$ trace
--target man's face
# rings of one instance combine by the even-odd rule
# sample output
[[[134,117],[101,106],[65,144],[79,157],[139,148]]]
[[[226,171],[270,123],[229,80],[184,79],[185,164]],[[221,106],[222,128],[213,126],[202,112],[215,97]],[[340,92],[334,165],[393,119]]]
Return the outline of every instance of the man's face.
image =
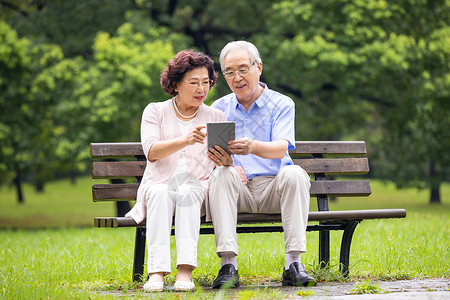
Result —
[[[245,50],[238,49],[231,52],[224,58],[224,73],[230,72],[234,72],[234,75],[229,77],[225,76],[227,83],[230,88],[236,95],[239,102],[247,102],[253,103],[260,95],[259,88],[260,90],[259,81],[262,69],[262,64],[251,61],[249,53]],[[241,75],[238,71],[249,71],[245,75]]]

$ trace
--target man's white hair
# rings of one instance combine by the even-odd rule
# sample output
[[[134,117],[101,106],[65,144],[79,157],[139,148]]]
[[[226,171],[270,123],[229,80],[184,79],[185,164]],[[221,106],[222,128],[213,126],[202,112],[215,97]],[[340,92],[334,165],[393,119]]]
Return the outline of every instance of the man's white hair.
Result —
[[[229,53],[234,51],[240,49],[246,50],[249,53],[252,65],[255,62],[259,63],[263,63],[262,62],[258,49],[251,43],[246,41],[232,41],[227,44],[222,50],[220,54],[219,59],[221,67],[222,72],[224,72],[224,60],[225,58]]]

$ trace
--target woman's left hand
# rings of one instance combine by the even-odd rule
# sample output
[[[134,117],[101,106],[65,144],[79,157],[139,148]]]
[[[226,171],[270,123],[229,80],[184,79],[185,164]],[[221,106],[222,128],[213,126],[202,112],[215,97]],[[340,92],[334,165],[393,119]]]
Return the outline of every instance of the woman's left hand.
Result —
[[[232,156],[229,154],[219,146],[216,145],[215,147],[209,149],[208,154],[209,159],[214,162],[217,166],[233,166],[234,162]]]

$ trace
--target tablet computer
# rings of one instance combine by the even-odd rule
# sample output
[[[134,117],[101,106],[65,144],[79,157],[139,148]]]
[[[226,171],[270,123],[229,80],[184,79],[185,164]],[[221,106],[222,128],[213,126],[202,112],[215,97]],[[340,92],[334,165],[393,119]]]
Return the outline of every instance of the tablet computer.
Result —
[[[228,150],[228,142],[235,139],[235,122],[229,121],[223,122],[207,122],[207,141],[208,149],[212,148],[217,145],[219,146],[230,154],[232,154]]]

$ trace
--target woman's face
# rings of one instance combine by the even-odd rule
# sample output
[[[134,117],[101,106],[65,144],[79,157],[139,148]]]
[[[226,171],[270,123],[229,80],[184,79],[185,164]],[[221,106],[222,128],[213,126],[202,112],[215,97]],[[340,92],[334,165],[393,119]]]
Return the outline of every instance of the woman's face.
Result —
[[[176,89],[178,93],[177,100],[181,102],[180,104],[197,107],[201,105],[205,100],[210,89],[211,81],[210,82],[208,71],[206,67],[198,67],[194,69],[185,73],[184,77],[182,79],[178,84]]]

